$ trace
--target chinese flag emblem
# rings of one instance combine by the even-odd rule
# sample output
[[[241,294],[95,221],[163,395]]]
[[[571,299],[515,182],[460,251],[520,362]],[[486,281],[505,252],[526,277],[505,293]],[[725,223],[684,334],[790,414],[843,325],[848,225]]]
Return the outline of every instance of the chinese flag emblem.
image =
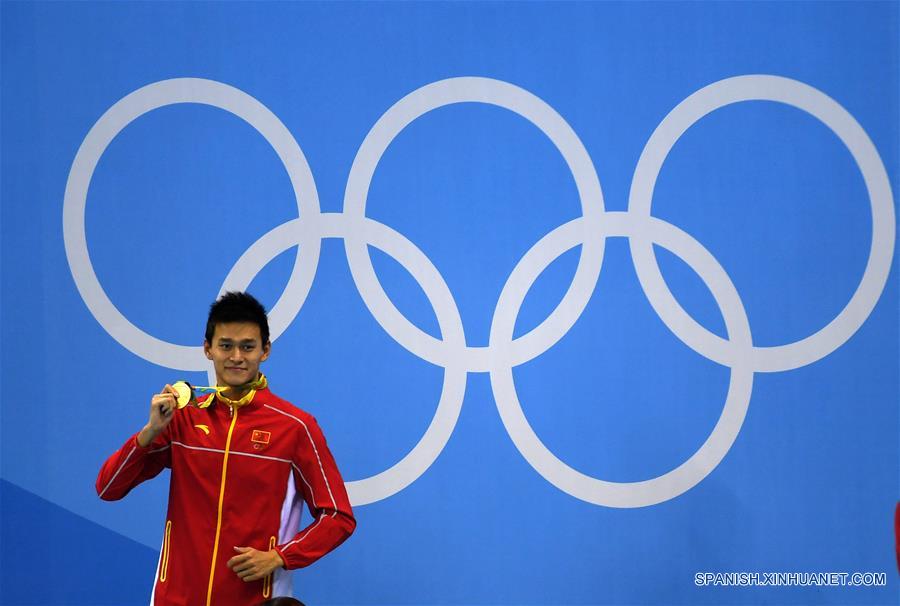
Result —
[[[257,430],[253,430],[251,436],[251,442],[258,444],[269,444],[271,436],[271,433],[267,431]]]

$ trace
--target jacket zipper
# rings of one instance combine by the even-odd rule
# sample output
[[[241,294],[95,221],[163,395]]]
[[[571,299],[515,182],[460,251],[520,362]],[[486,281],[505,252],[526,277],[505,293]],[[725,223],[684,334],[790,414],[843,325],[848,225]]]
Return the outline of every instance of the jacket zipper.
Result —
[[[230,450],[230,444],[234,428],[238,417],[237,411],[234,407],[229,407],[232,415],[232,420],[227,435],[222,467],[222,474],[218,504],[216,529],[212,559],[210,570],[206,606],[211,606],[212,593],[221,528],[227,466]]]
[[[266,576],[263,580],[263,585],[262,596],[267,599],[271,597],[273,578],[274,580],[274,572]],[[271,535],[269,543],[269,550],[271,550],[275,547],[276,543],[276,537],[272,536]]]
[[[165,528],[163,546],[160,565],[159,580],[160,583],[165,583],[167,579],[167,573],[170,554],[170,538],[172,526],[172,521],[168,519]]]

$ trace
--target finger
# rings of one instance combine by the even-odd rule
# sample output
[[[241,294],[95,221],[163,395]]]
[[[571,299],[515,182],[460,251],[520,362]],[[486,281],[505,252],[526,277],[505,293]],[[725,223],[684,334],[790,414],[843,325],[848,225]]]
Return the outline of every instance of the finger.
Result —
[[[268,575],[258,567],[255,566],[247,570],[242,571],[237,575],[246,582],[249,582],[263,578]]]
[[[245,547],[235,546],[233,548],[236,552],[240,553],[244,553],[248,552],[252,550],[253,549],[249,547]]]
[[[227,565],[234,570],[239,566],[249,560],[251,556],[247,553],[239,555],[233,557],[228,561]]]
[[[172,385],[166,384],[163,389],[160,393],[161,395],[169,393],[172,394],[177,395],[177,394],[176,390],[171,386]]]
[[[153,397],[152,402],[156,405],[175,406],[176,400],[174,396],[170,394],[166,394],[164,395],[158,395]]]
[[[254,573],[255,569],[251,566],[249,567],[239,568],[234,571],[240,579],[244,579]]]

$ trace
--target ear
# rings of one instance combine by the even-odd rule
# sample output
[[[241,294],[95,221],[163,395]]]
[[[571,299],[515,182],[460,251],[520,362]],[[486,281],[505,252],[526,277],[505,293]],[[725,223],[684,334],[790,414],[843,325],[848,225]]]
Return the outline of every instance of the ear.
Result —
[[[212,360],[213,358],[210,349],[211,349],[211,345],[208,341],[204,340],[203,348],[205,356],[208,358],[206,359]]]
[[[260,359],[260,362],[264,361],[269,357],[271,348],[271,342],[267,341],[265,345],[263,347],[263,354]]]

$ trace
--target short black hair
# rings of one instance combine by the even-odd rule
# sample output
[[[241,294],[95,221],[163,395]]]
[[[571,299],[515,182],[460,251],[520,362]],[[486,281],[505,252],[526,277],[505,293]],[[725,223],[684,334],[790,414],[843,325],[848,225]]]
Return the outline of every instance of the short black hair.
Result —
[[[258,300],[248,293],[244,292],[226,292],[210,306],[205,335],[206,342],[212,344],[213,337],[216,325],[224,323],[245,322],[257,324],[259,327],[263,346],[269,342],[269,327],[265,308]]]

